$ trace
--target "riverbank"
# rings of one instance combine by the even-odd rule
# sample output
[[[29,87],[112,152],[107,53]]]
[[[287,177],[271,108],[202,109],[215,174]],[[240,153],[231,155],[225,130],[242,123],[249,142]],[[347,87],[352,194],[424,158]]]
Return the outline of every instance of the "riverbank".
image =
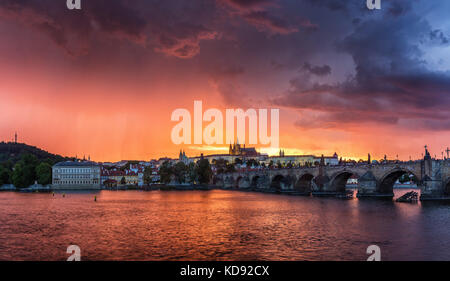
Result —
[[[18,188],[11,184],[7,184],[9,185],[4,185],[0,186],[0,191],[8,191],[27,192],[49,192],[53,191],[52,187],[50,185],[46,186],[41,185],[39,184],[35,184],[26,188]]]

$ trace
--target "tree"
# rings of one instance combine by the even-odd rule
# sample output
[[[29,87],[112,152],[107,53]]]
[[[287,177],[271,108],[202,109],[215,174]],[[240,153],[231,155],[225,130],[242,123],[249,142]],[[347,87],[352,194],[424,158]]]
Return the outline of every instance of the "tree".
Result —
[[[180,183],[184,183],[186,180],[186,175],[188,172],[188,168],[184,163],[184,162],[179,161],[181,162],[176,163],[173,168],[173,173],[177,182]]]
[[[24,153],[26,154],[22,154],[20,162],[19,160],[14,167],[13,176],[13,184],[17,187],[23,188],[27,187],[31,185],[35,182],[36,178],[36,166],[38,165],[38,161],[37,157],[28,153]]]
[[[198,179],[201,184],[205,184],[209,183],[212,176],[212,172],[210,164],[208,160],[206,159],[202,159],[198,161],[196,165],[196,172],[198,176]]]
[[[18,163],[14,166],[12,176],[12,182],[15,187],[20,188],[24,188],[28,186],[26,182],[25,182],[23,169],[23,163],[18,162]]]
[[[234,164],[227,164],[225,168],[225,172],[228,173],[232,173],[236,171],[235,166]]]
[[[401,176],[400,177],[398,180],[399,182],[403,184],[404,183],[409,181],[409,175],[406,173]]]
[[[404,173],[398,180],[399,182],[403,184],[403,183],[412,181],[413,182],[417,182],[417,181],[416,177],[412,174],[408,173]]]
[[[258,167],[259,165],[258,161],[257,161],[254,159],[248,159],[246,162],[247,166],[250,167]]]
[[[52,168],[50,164],[46,162],[41,162],[36,168],[36,175],[38,183],[42,185],[47,185],[51,183],[52,179]]]
[[[144,170],[143,181],[144,179],[144,184],[149,185],[152,181],[152,168],[150,166],[146,166]]]
[[[11,172],[14,166],[14,163],[10,160],[12,159],[8,159],[8,160],[2,163],[3,168],[4,168],[10,171]]]
[[[188,175],[190,183],[194,183],[194,182],[198,181],[198,177],[196,169],[196,165],[195,164],[191,162],[191,164],[190,162],[187,168],[188,170]]]
[[[6,184],[10,184],[11,182],[11,178],[10,180],[11,175],[11,171],[8,169],[2,166],[0,166],[0,186]]]
[[[228,161],[224,159],[213,159],[213,163],[217,170],[217,174],[221,174],[225,172],[226,172],[226,166],[228,165]]]
[[[170,183],[171,179],[171,175],[173,174],[173,171],[169,161],[164,161],[160,167],[159,168],[158,174],[160,175],[160,181],[163,183]]]
[[[28,153],[24,153],[26,154],[23,154],[20,161],[22,161],[27,165],[32,165],[37,166],[38,162],[38,160],[36,156],[32,154]]]

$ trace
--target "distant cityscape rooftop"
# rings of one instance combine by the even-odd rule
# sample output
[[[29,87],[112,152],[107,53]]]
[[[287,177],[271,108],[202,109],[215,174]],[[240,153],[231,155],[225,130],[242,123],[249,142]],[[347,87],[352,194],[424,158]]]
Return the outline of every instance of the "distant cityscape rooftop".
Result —
[[[63,162],[60,162],[54,165],[54,166],[61,167],[81,167],[94,166],[98,166],[98,164],[92,161],[67,161]]]

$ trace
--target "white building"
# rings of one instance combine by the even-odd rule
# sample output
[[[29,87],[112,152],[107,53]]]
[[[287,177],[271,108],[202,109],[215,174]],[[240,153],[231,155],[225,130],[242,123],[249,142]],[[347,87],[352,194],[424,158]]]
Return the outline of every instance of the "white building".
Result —
[[[52,168],[52,187],[55,189],[100,189],[101,183],[100,176],[101,178],[101,167],[97,163],[89,161],[67,161],[55,164]]]
[[[339,159],[337,153],[335,152],[333,156],[324,156],[324,159],[325,165],[339,165]],[[321,158],[322,157],[315,157],[315,161],[320,162]]]

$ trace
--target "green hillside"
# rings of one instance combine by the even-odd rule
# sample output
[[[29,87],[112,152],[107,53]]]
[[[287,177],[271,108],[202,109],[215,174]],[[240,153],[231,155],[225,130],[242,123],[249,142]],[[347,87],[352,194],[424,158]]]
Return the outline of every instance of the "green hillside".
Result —
[[[21,159],[23,154],[31,154],[35,156],[39,161],[48,160],[54,163],[66,160],[66,158],[59,155],[53,154],[41,149],[34,146],[29,145],[22,143],[18,143],[10,142],[6,143],[1,141],[0,146],[0,163],[10,160],[14,164]]]
[[[22,143],[6,142],[0,142],[0,186],[4,184],[13,184],[20,189],[31,185],[35,182],[45,185],[51,183],[51,166],[60,161],[70,160],[59,155],[53,154],[33,146]]]

